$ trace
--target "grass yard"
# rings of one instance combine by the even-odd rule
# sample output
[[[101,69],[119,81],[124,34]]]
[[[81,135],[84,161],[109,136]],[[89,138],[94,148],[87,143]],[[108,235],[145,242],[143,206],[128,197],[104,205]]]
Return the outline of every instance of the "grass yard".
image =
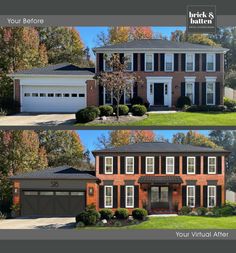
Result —
[[[81,229],[103,229],[108,229],[106,230],[113,229],[149,229],[236,229],[236,216],[224,217],[202,217],[196,216],[198,217],[188,216],[178,216],[176,217],[150,217],[148,220],[137,225],[133,225],[121,227],[92,227],[78,228]]]

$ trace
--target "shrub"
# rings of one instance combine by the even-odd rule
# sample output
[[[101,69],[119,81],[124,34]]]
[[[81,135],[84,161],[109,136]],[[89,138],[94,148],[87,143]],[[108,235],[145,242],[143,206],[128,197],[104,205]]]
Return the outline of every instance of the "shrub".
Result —
[[[131,101],[131,105],[140,104],[138,105],[143,105],[143,101],[142,97],[138,96],[136,96],[132,98]]]
[[[224,104],[228,109],[232,109],[236,107],[236,101],[228,98],[224,97]]]
[[[147,112],[147,108],[143,105],[139,105],[135,104],[137,105],[133,105],[131,110],[132,110],[133,115],[136,116],[142,116]]]
[[[198,216],[198,213],[196,211],[192,211],[187,214],[190,216]]]
[[[150,106],[150,101],[149,103],[148,101],[144,103],[144,105],[148,110]]]
[[[80,221],[81,222],[76,223],[76,227],[79,227],[77,228],[81,227],[85,227],[85,224],[84,223]]]
[[[197,214],[200,216],[204,216],[207,212],[208,211],[207,208],[203,207],[198,207],[196,210]]]
[[[214,216],[219,217],[221,216],[221,210],[219,209],[222,209],[218,207],[214,207],[212,210],[212,211],[214,215]]]
[[[142,208],[137,208],[133,210],[132,213],[133,218],[137,220],[144,220],[148,214],[146,210]]]
[[[180,210],[180,215],[187,215],[191,212],[191,208],[187,206],[183,206]]]
[[[224,216],[222,217],[230,216],[234,215],[234,208],[232,206],[226,205],[220,208],[217,207],[213,208],[213,212],[215,216],[219,217]]]
[[[214,213],[211,211],[209,211],[204,215],[210,217],[214,217]]]
[[[117,227],[121,227],[122,225],[123,224],[119,221],[115,221],[113,225],[113,226]]]
[[[13,98],[9,97],[1,97],[0,100],[0,108],[4,111],[10,112],[11,113],[18,112],[20,108],[20,104],[19,102],[14,100]]]
[[[85,211],[80,212],[76,217],[76,223],[81,222],[82,222],[86,225],[95,225],[98,220],[100,219],[100,215],[92,206],[88,206]]]
[[[191,101],[189,97],[185,96],[180,96],[177,101],[177,105],[175,105],[179,108],[182,108],[186,105],[191,106]]]
[[[100,114],[100,110],[97,107],[91,106],[92,107],[88,107],[80,110],[76,113],[76,118],[77,122],[82,123],[86,123],[92,121],[97,118]]]
[[[96,224],[97,227],[104,227],[104,223],[102,221],[98,221]]]
[[[111,116],[113,113],[113,107],[108,105],[103,105],[99,107],[100,112],[100,116]]]
[[[126,105],[119,105],[118,109],[119,107],[119,114],[120,116],[125,115],[127,115],[129,112],[129,107]],[[115,114],[117,111],[117,106],[115,106],[115,110],[114,108]]]
[[[226,111],[226,107],[222,105],[211,106],[207,105],[193,105],[189,107],[185,110],[188,112],[213,112],[213,111],[217,112],[221,112]]]
[[[119,208],[115,211],[115,215],[117,219],[127,219],[129,215],[128,210],[124,208]]]
[[[113,213],[111,209],[103,208],[105,209],[101,209],[99,212],[101,216],[101,219],[105,219],[108,220],[112,219],[113,215]]]

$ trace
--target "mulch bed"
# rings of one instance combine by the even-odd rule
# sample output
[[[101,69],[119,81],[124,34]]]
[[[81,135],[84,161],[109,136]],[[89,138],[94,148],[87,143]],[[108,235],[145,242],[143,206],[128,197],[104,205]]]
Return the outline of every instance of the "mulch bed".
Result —
[[[116,120],[118,119],[114,116],[106,117],[106,120],[102,120],[101,118],[98,118],[93,121],[92,121],[87,124],[108,124],[117,123],[115,124],[120,123],[126,123],[138,121],[146,119],[148,117],[147,115],[139,116],[132,116],[126,115],[128,116],[121,116],[119,117],[119,121]]]

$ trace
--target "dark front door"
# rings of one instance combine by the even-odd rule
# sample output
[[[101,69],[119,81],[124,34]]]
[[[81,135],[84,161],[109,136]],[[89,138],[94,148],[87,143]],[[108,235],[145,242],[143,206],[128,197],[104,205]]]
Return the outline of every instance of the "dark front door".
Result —
[[[164,104],[164,84],[162,83],[154,83],[154,105],[156,105],[163,106]]]
[[[169,207],[169,188],[166,186],[155,186],[151,187],[151,208],[159,208],[168,209]]]

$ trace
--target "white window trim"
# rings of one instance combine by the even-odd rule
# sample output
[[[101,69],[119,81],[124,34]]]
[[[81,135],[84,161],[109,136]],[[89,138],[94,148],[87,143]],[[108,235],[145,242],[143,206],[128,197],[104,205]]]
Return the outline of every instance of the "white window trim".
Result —
[[[173,72],[174,70],[174,54],[170,53],[166,53],[168,54],[165,54],[165,72]],[[170,55],[172,59],[172,69],[170,70],[166,70],[166,56],[169,55]]]
[[[145,72],[153,72],[154,70],[154,54],[152,53],[145,53],[145,68]],[[147,70],[146,68],[146,64],[147,60],[146,62],[147,56],[146,58],[147,55],[151,55],[152,57],[152,69],[151,70]]]
[[[105,174],[113,174],[113,157],[109,156],[106,156],[105,159]],[[106,164],[107,166],[106,161],[107,158],[112,159],[112,171],[111,172],[107,172],[106,169]]]
[[[106,59],[105,58],[111,59],[110,58],[112,57],[112,53],[108,53],[103,55],[107,57],[104,57],[103,62],[103,71],[106,72],[112,72],[113,71],[112,67],[111,70],[106,70]]]
[[[166,174],[175,174],[175,157],[166,157]],[[167,172],[167,160],[171,158],[172,160],[173,158],[173,172]]]
[[[126,174],[134,174],[134,157],[128,156],[127,158],[126,156],[125,163],[125,170]],[[131,172],[127,172],[127,160],[131,158],[133,161],[133,171]]]
[[[196,157],[187,157],[187,174],[196,174]],[[189,162],[188,164],[189,159],[194,159],[194,172],[189,172]]]
[[[104,186],[104,207],[107,208],[112,208],[113,206],[113,186],[112,186],[108,185],[110,186]],[[111,205],[106,205],[106,190],[107,188],[111,188]]]
[[[133,53],[124,53],[124,57],[127,57],[129,54],[131,57],[131,70],[125,70],[128,72],[132,72],[133,70]]]
[[[214,185],[208,185],[207,188],[207,206],[208,208],[212,208],[216,206],[216,186]],[[209,194],[210,188],[214,188],[214,201],[215,205],[214,206],[210,206],[209,203]]]
[[[186,55],[185,68],[186,72],[195,72],[195,54],[193,53],[186,53]],[[187,57],[188,55],[192,55],[193,57],[193,70],[187,70]]]
[[[187,96],[187,84],[191,84],[192,86],[193,101],[191,101],[193,105],[194,103],[195,105],[195,82],[188,81],[186,82],[185,83],[185,96]]]
[[[134,208],[134,188],[133,184],[132,186],[128,185],[125,187],[125,204],[126,208]],[[132,193],[133,192],[132,196],[133,202],[132,200],[133,204],[133,205],[129,205],[131,206],[127,205],[127,198],[128,200],[127,195],[127,191],[128,193],[127,189],[129,188],[132,188],[133,189]]]
[[[154,157],[151,157],[149,156],[145,158],[146,162],[145,160],[145,173],[148,174],[156,174],[154,173],[155,171],[155,161]],[[153,163],[153,168],[152,169],[153,171],[152,172],[148,172],[147,169],[147,161],[148,159],[152,159]]]
[[[208,174],[216,174],[216,169],[217,169],[216,166],[216,157],[211,157],[213,156],[209,157],[208,158]],[[211,172],[209,171],[210,159],[214,159],[215,161],[215,171],[213,172]]]
[[[215,82],[209,81],[207,82],[206,83],[206,104],[209,105],[215,105]],[[213,103],[207,103],[207,85],[210,84],[208,83],[213,84]]]
[[[196,207],[195,206],[196,196],[196,187],[192,185],[187,185],[187,206],[188,206],[192,208]],[[189,205],[188,201],[189,202],[188,190],[189,188],[193,188],[194,189],[193,192],[194,192],[193,196],[190,196],[194,198],[194,204],[193,205]]]
[[[216,54],[214,53],[207,53],[206,58],[206,72],[215,72],[216,70]],[[207,62],[208,64],[208,57],[209,55],[213,55],[213,70],[209,70],[207,69],[208,65]]]

